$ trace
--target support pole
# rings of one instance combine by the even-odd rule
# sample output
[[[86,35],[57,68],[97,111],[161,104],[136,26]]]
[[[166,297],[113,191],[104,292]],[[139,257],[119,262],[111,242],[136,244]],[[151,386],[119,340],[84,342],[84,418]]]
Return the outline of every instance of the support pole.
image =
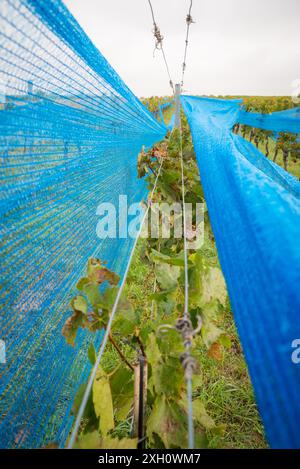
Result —
[[[180,84],[175,84],[175,117],[174,126],[175,128],[179,128],[180,126],[180,100],[181,88]]]
[[[147,362],[144,356],[141,354],[139,357],[138,362],[135,366],[134,373],[134,408],[133,415],[134,413],[133,428],[133,437],[137,437],[138,441],[137,448],[142,450],[145,446],[145,412],[146,408],[147,386]]]

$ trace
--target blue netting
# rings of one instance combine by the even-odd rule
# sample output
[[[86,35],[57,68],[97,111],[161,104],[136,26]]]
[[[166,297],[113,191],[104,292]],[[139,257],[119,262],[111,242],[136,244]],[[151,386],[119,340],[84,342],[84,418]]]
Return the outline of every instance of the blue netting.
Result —
[[[101,240],[96,236],[97,206],[103,201],[118,204],[118,194],[127,194],[129,203],[138,202],[147,194],[144,182],[136,178],[136,158],[143,145],[150,146],[164,136],[167,128],[159,124],[128,88],[95,47],[60,0],[2,0],[0,15],[0,42],[1,46],[0,71],[1,100],[0,107],[1,184],[0,203],[2,241],[1,246],[1,339],[6,342],[7,362],[0,365],[0,447],[38,447],[50,441],[56,441],[63,446],[71,424],[70,410],[75,393],[89,371],[87,363],[87,346],[92,339],[99,345],[101,338],[80,333],[74,349],[66,344],[60,330],[70,313],[68,307],[74,285],[83,272],[88,258],[94,255],[108,261],[108,267],[122,275],[133,243],[132,239],[111,239]]]
[[[237,123],[248,125],[254,127],[272,131],[276,133],[283,132],[300,133],[300,107],[296,107],[298,108],[294,108],[282,111],[275,112],[271,114],[263,114],[251,112],[247,112],[243,110],[240,110],[237,119]]]
[[[238,120],[240,100],[223,100],[188,97],[182,97],[182,103],[190,124],[201,177],[221,264],[227,284],[236,322],[268,439],[272,447],[289,448],[300,448],[300,436],[299,432],[300,410],[299,392],[300,386],[300,367],[292,362],[292,341],[300,336],[300,292],[300,185],[298,181],[275,164],[271,162],[250,143],[230,131]]]

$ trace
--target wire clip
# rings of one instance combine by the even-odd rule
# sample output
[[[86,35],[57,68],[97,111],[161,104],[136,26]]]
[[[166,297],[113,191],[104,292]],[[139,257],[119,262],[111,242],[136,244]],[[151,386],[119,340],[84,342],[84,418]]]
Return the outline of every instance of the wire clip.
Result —
[[[197,319],[198,323],[196,328],[193,329],[192,323],[189,317],[182,317],[178,319],[176,323],[175,328],[182,336],[184,346],[187,350],[179,357],[183,367],[186,380],[192,379],[193,374],[196,370],[198,364],[194,357],[191,356],[190,351],[192,344],[193,337],[200,332],[202,325],[202,319],[198,314]]]

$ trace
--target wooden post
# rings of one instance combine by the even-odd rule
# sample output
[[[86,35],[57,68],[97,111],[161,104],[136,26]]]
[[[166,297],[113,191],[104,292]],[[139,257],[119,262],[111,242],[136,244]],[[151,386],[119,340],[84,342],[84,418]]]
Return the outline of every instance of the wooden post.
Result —
[[[137,449],[143,449],[145,444],[145,415],[147,392],[147,380],[148,370],[146,358],[141,354],[138,359],[138,363],[134,366],[134,402],[133,417],[134,415],[133,424],[133,437],[138,437],[138,442]]]
[[[175,117],[174,126],[175,128],[179,128],[180,126],[180,100],[181,88],[180,84],[175,84]]]

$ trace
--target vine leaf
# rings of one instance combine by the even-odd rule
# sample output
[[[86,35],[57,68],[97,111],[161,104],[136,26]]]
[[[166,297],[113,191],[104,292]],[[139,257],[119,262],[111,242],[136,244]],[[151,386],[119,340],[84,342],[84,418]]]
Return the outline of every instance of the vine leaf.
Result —
[[[84,314],[87,314],[88,310],[88,304],[86,300],[82,295],[79,295],[74,297],[71,303],[72,307],[73,307],[74,311],[80,312]]]
[[[77,442],[75,445],[75,449],[136,449],[137,443],[137,439],[123,438],[122,439],[107,437],[101,438],[98,431],[95,431],[83,434],[79,437]]]
[[[106,449],[136,449],[137,445],[137,438],[124,438],[120,439],[116,438],[106,437],[104,439],[103,437],[101,444],[101,448]]]
[[[119,281],[120,277],[115,273],[111,271],[106,267],[103,264],[99,259],[95,258],[90,258],[88,262],[87,271],[87,275],[90,281],[92,282],[96,282],[99,284],[101,284],[107,281],[112,285],[117,285]]]
[[[119,421],[126,419],[132,405],[133,401],[134,394],[133,379],[133,373],[126,367],[121,365],[111,376],[110,379],[111,390],[113,398],[113,402],[115,417],[116,420]]]
[[[138,320],[137,316],[133,308],[128,309],[124,311],[125,310],[118,311],[115,319],[113,325],[114,328],[117,328],[118,331],[122,336],[127,337],[134,333]]]
[[[92,393],[90,393],[86,406],[84,411],[83,418],[86,422],[85,428],[85,432],[94,430],[98,428],[99,423],[95,413],[93,401],[92,397]],[[72,414],[77,416],[84,394],[87,386],[86,382],[82,383],[77,392],[74,401],[72,408]]]
[[[83,286],[83,290],[86,295],[88,300],[91,304],[95,310],[97,310],[103,307],[103,298],[99,290],[99,285],[96,283],[89,282]]]
[[[96,353],[93,343],[90,343],[88,350],[88,357],[90,362],[92,366],[95,364],[96,360]]]
[[[147,426],[147,434],[150,440],[150,442],[154,443],[154,433],[160,436],[166,448],[168,448],[168,434],[167,430],[168,422],[167,423],[168,417],[168,411],[166,401],[166,399],[164,395],[158,396],[155,400],[153,408],[151,413],[148,419]]]
[[[66,341],[69,345],[74,346],[77,332],[78,328],[82,325],[83,320],[82,313],[80,312],[75,311],[66,321],[63,327],[62,332],[63,336],[65,337]]]
[[[219,341],[222,346],[227,349],[230,349],[232,345],[231,339],[229,335],[224,333],[220,336]]]
[[[165,264],[164,265],[156,263],[155,269],[157,280],[160,285],[161,288],[165,289],[169,289],[173,288],[177,286],[177,281],[180,274],[180,267],[176,266]]]
[[[208,303],[212,300],[217,299],[223,305],[225,305],[227,297],[227,292],[225,283],[224,278],[220,269],[216,267],[210,267],[207,272],[205,272],[203,281],[204,280],[205,284],[203,294],[203,302]]]
[[[162,357],[158,346],[155,334],[152,332],[153,333],[149,334],[146,347],[147,351],[147,359],[152,368],[159,365],[162,361]]]
[[[210,430],[214,428],[215,427],[215,423],[214,421],[208,414],[203,403],[200,399],[195,399],[193,402],[193,414],[196,421],[206,430]]]
[[[95,431],[84,434],[81,434],[76,443],[75,446],[76,449],[96,449],[101,447],[101,440],[99,432],[95,430]]]
[[[194,420],[198,423],[206,430],[212,430],[216,426],[214,421],[209,415],[206,410],[204,405],[200,398],[197,398],[193,400],[193,414]],[[187,404],[186,400],[181,399],[179,403],[182,408],[183,408],[186,413],[187,411]]]
[[[184,265],[184,253],[183,251],[179,252],[176,256],[169,256],[153,249],[151,251],[151,257],[152,261],[171,265],[183,267]]]
[[[113,405],[111,389],[108,376],[100,366],[97,371],[95,379],[93,385],[93,401],[96,415],[100,420],[99,428],[102,435],[106,436],[108,432],[114,428],[114,424]]]
[[[184,386],[184,376],[181,369],[178,365],[178,359],[170,357],[167,361],[160,364],[160,365],[155,367],[152,371],[153,382],[155,390],[157,394],[163,394],[175,397],[179,395],[181,390]],[[172,377],[172,379],[169,378]]]
[[[186,416],[174,402],[169,403],[165,395],[156,397],[152,411],[147,423],[147,434],[151,443],[154,443],[155,434],[159,436],[166,448],[183,448],[187,446],[186,427]]]
[[[223,305],[226,305],[227,293],[225,282],[220,268],[209,265],[208,260],[204,259],[200,251],[198,251],[188,257],[193,264],[193,266],[190,270],[190,276],[189,280],[190,284],[190,300],[193,307],[199,307],[201,308],[213,302],[218,302]]]
[[[77,284],[76,287],[79,291],[84,291],[84,289],[85,285],[86,285],[90,282],[88,278],[86,277],[84,277],[80,279]]]
[[[223,334],[223,330],[219,328],[214,324],[212,322],[206,321],[202,327],[201,330],[201,334],[203,341],[207,348],[210,348],[212,344],[216,342],[221,335]]]

